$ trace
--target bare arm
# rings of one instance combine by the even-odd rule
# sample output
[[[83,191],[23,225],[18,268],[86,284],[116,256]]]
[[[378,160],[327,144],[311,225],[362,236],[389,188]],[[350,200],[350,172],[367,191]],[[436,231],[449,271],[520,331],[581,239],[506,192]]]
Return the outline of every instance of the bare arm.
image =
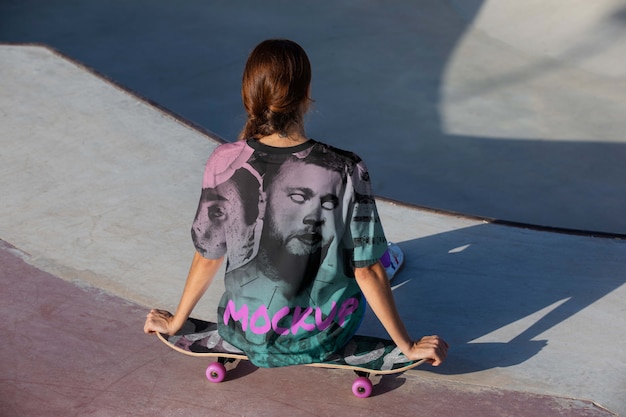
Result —
[[[144,327],[145,333],[151,333],[158,332],[171,335],[176,333],[182,326],[189,316],[199,300],[204,294],[208,288],[222,264],[224,257],[215,260],[203,258],[197,251],[194,255],[180,302],[174,315],[164,310],[151,310],[147,317]]]
[[[382,265],[379,262],[368,267],[355,269],[355,276],[358,284],[373,311],[389,334],[391,338],[405,355],[411,359],[427,359],[432,365],[437,366],[442,363],[447,354],[448,344],[442,339],[437,336],[426,336],[415,342],[410,337],[399,315],[386,273]]]

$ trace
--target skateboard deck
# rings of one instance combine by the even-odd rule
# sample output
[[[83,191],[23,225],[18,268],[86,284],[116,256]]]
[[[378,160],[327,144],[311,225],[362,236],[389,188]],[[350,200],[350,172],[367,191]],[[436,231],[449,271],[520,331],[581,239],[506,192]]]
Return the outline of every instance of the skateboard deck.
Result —
[[[355,335],[340,351],[333,353],[325,362],[303,365],[307,366],[351,370],[357,373],[358,377],[353,383],[352,390],[356,396],[364,398],[370,395],[373,387],[369,376],[374,375],[379,375],[399,373],[420,365],[424,360],[414,361],[408,360],[391,340],[369,336]],[[176,335],[170,336],[157,333],[158,338],[172,349],[188,355],[202,357],[216,358],[217,362],[211,363],[207,369],[206,374],[208,379],[213,382],[222,382],[226,375],[224,363],[239,360],[248,360],[247,356],[241,351],[224,340],[219,336],[216,323],[190,318]]]

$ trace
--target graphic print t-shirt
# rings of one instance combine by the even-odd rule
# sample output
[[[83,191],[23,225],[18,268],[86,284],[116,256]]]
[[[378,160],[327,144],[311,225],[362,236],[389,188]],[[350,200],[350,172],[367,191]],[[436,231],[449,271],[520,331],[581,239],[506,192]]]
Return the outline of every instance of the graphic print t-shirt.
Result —
[[[225,290],[218,308],[219,332],[224,339],[245,352],[256,366],[271,367],[320,362],[349,341],[363,318],[365,301],[353,275],[354,267],[365,267],[375,263],[383,254],[387,245],[376,207],[366,166],[357,155],[312,140],[290,148],[269,147],[253,140],[225,144],[218,147],[208,160],[204,174],[202,194],[192,229],[192,236],[197,251],[206,258],[215,259],[227,255]]]

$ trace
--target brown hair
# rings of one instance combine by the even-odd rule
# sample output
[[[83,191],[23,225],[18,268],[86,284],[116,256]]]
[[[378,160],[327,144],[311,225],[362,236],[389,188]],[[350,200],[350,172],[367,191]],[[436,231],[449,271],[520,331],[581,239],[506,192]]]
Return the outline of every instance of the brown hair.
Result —
[[[256,46],[249,56],[244,69],[242,84],[242,99],[248,117],[239,139],[259,138],[301,126],[304,114],[310,101],[308,96],[311,77],[311,68],[309,60],[303,48],[295,42],[284,39],[269,39]]]

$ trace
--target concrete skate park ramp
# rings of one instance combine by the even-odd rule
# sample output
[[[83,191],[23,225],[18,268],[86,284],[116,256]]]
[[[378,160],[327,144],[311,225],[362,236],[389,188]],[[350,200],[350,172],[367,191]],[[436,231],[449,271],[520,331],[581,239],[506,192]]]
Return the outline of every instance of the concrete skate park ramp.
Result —
[[[37,46],[5,46],[0,46],[0,120],[3,128],[0,158],[0,239],[15,247],[11,251],[38,268],[79,285],[93,287],[142,305],[173,309],[177,303],[193,250],[189,234],[191,218],[195,211],[204,164],[218,139],[124,90],[49,49]],[[453,347],[446,366],[415,371],[412,376],[449,383],[498,388],[599,404],[615,412],[624,412],[626,319],[622,311],[626,292],[626,243],[616,236],[595,237],[506,226],[474,218],[437,213],[380,199],[379,207],[389,240],[398,242],[407,255],[406,266],[394,282],[394,292],[402,314],[412,335],[442,333]],[[221,289],[219,280],[197,309],[197,316],[212,319]],[[370,314],[362,327],[366,333],[379,334],[383,331]],[[2,328],[4,334],[15,334],[16,327]]]
[[[66,0],[43,2],[27,0],[0,3],[0,42],[38,42],[50,46],[108,76],[145,97],[232,141],[242,128],[243,111],[239,95],[242,69],[249,50],[263,38],[280,36],[294,39],[305,47],[313,63],[313,107],[307,132],[313,138],[356,151],[368,162],[377,195],[427,207],[539,225],[626,234],[626,144],[626,78],[626,33],[624,1],[618,0],[486,0],[365,2],[350,0],[290,3],[267,1],[210,2],[191,0],[181,3],[148,1],[78,2]]]
[[[555,60],[552,65],[577,67],[587,72],[614,79],[623,79],[626,75],[624,60],[626,53],[626,31],[624,25],[626,18],[626,4],[620,0],[599,0],[592,3],[582,0],[573,0],[569,1],[551,0],[542,1],[534,0],[522,2],[511,0],[485,1],[478,0],[452,2],[465,18],[472,22],[473,27],[494,39],[498,40],[525,54],[537,57],[544,56],[546,65],[550,59]]]

